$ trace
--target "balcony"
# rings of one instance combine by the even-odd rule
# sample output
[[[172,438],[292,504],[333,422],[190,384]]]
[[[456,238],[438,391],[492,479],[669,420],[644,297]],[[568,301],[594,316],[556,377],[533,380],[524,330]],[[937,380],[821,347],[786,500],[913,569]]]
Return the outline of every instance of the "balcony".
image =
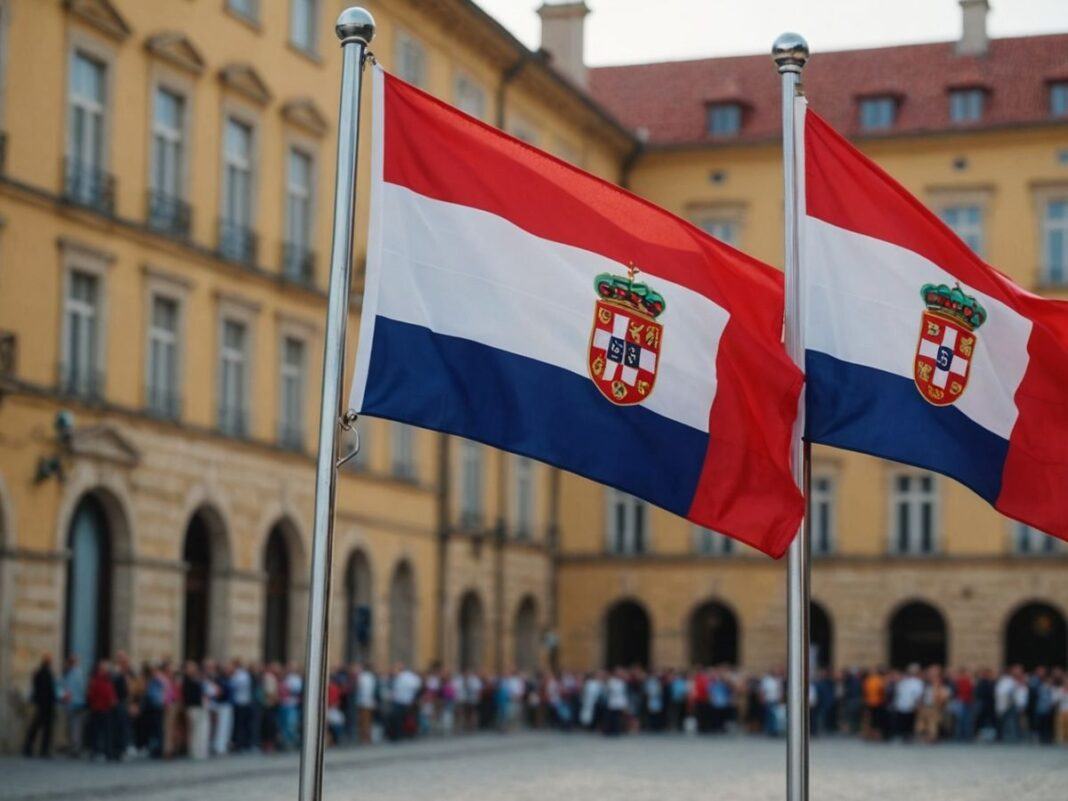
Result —
[[[315,253],[302,245],[283,241],[281,249],[281,275],[284,280],[313,288],[315,280],[314,272],[315,258]]]
[[[249,266],[254,266],[257,262],[258,239],[254,231],[243,225],[222,217],[218,222],[218,245],[217,252],[221,258]]]
[[[222,434],[245,439],[249,433],[247,409],[224,405],[218,409],[218,429]]]
[[[63,162],[64,174],[63,197],[66,202],[84,207],[109,216],[114,215],[114,199],[115,181],[113,176],[100,170],[94,165],[84,163],[68,157]]]
[[[58,367],[57,390],[62,395],[74,397],[89,402],[98,402],[103,400],[104,392],[104,377],[103,372],[90,365],[74,362],[69,363],[60,363]]]
[[[146,389],[146,410],[152,416],[164,420],[178,420],[181,412],[181,399],[177,392],[164,388],[149,385]]]
[[[297,425],[286,423],[280,423],[278,427],[278,443],[283,449],[299,452],[304,452],[304,433],[302,428]]]
[[[191,208],[189,204],[177,197],[154,190],[150,190],[147,194],[146,213],[146,220],[148,227],[157,232],[174,238],[185,239],[189,237],[191,226]]]

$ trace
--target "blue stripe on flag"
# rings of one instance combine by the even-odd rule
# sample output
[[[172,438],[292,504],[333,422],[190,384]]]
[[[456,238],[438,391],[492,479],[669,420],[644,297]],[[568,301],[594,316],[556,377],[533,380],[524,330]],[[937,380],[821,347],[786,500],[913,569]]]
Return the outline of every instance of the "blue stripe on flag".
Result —
[[[677,514],[687,514],[704,464],[709,435],[638,406],[618,407],[602,397],[590,378],[542,362],[460,338],[438,334],[428,329],[379,316],[376,321],[362,413],[396,420],[469,438],[544,461],[634,494]]]
[[[954,406],[936,407],[923,399],[912,380],[880,370],[843,361],[817,351],[806,352],[806,432],[811,442],[853,450],[935,471],[958,480],[993,504],[999,495],[1008,442],[979,425]]]

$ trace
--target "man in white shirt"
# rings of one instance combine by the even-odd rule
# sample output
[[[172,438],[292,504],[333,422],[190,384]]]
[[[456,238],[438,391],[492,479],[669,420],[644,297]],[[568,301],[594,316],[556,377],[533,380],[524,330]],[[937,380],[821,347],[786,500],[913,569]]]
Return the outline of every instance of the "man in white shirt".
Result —
[[[358,721],[358,733],[359,741],[364,744],[370,744],[374,710],[376,706],[376,677],[371,667],[357,664],[354,671],[356,678],[356,701]]]
[[[893,700],[893,706],[895,714],[897,734],[907,741],[911,740],[915,730],[916,712],[925,690],[925,684],[920,675],[920,666],[914,663],[909,665],[907,672],[895,685]]]
[[[391,688],[393,725],[391,734],[394,739],[398,739],[415,735],[415,730],[408,724],[411,715],[415,714],[415,705],[422,683],[420,678],[405,665],[397,664]]]
[[[604,734],[611,736],[616,736],[622,733],[623,729],[624,714],[628,707],[628,701],[627,686],[622,669],[617,668],[608,679],[605,685],[605,705],[607,712],[607,722]]]
[[[235,750],[240,753],[247,751],[251,746],[252,737],[251,714],[253,696],[251,675],[240,660],[235,659],[232,663],[232,671],[230,679],[232,701],[234,712],[234,738]]]

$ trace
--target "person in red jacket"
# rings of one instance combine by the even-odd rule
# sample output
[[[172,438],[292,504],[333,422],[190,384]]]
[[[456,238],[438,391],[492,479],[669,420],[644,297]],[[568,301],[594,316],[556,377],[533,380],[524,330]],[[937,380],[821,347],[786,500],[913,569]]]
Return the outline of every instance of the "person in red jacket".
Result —
[[[117,705],[118,699],[114,685],[111,679],[108,662],[101,660],[98,664],[95,672],[89,683],[87,694],[87,705],[89,709],[89,720],[90,760],[101,754],[107,759],[113,761],[118,758],[114,748],[114,738],[112,728],[113,711]]]

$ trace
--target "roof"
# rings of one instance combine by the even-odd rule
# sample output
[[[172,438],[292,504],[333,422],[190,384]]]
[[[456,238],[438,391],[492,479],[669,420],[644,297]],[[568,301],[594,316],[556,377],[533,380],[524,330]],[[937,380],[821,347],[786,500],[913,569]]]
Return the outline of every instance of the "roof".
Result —
[[[991,40],[986,55],[957,55],[955,41],[813,54],[802,76],[812,108],[846,136],[863,136],[859,123],[858,100],[871,95],[895,95],[899,101],[896,125],[877,134],[892,135],[964,129],[981,129],[1042,122],[1050,120],[1048,83],[1068,79],[1068,33]],[[648,143],[654,147],[700,143],[773,140],[781,136],[780,79],[768,54],[597,68],[589,70],[589,92],[630,128],[648,133]],[[965,87],[983,87],[988,97],[982,121],[965,125],[950,123],[948,91]],[[737,102],[743,105],[743,127],[740,135],[723,140],[706,135],[707,106],[716,102]]]

